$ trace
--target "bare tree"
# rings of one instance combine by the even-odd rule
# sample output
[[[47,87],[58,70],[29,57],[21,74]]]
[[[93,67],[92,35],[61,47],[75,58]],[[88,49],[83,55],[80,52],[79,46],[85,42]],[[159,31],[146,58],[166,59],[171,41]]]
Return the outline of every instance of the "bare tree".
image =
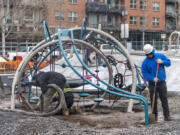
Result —
[[[42,21],[43,18],[38,14],[43,14],[39,11],[45,8],[46,0],[0,0],[0,26],[2,33],[2,55],[5,56],[6,49],[5,48],[5,41],[8,35],[12,33],[12,32],[14,33],[21,30],[18,29],[23,26],[23,30],[26,30],[25,27],[29,26],[25,24],[31,24],[31,26],[33,25],[35,30],[36,29],[37,29]],[[26,22],[28,19],[32,21]],[[33,10],[32,8],[33,6]],[[33,18],[30,18],[31,17]],[[14,29],[15,28],[17,29]]]
[[[2,33],[2,53],[4,57],[5,55],[5,39],[8,35],[12,29],[12,26],[14,25],[7,25],[7,22],[11,20],[12,20],[13,23],[14,21],[13,22],[14,18],[14,14],[13,14],[15,9],[20,5],[21,1],[22,0],[2,0],[0,1],[1,3],[1,7],[0,12],[1,10],[0,17],[0,25]]]

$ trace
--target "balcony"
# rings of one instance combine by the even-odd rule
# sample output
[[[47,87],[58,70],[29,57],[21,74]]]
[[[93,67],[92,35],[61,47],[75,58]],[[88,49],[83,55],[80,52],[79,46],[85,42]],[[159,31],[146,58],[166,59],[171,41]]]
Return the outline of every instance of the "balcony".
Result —
[[[119,6],[115,5],[117,6],[112,7],[114,6],[109,6],[108,11],[110,13],[114,13],[121,14],[122,12],[125,8],[125,6]]]
[[[166,10],[166,17],[171,17],[175,19],[177,17],[177,13],[175,11],[171,10]]]
[[[35,8],[39,9],[40,7],[40,9],[45,8],[47,7],[47,3],[45,1],[41,0],[38,1],[34,0],[22,0],[21,5],[23,5],[27,7],[34,8]]]
[[[164,1],[166,2],[166,4],[170,3],[168,4],[173,3],[177,2],[178,3],[180,1],[176,0],[168,0]]]
[[[111,23],[105,22],[101,24],[103,30],[120,30],[121,28],[121,27],[120,23]],[[96,28],[98,27],[98,24],[89,24],[89,27]]]
[[[10,0],[9,3],[10,8],[14,8],[12,7],[16,6],[20,7],[20,5],[24,7],[26,6],[27,7],[31,7],[39,9],[40,8],[45,8],[47,6],[46,2],[42,0],[38,1],[34,0],[22,0],[20,3],[16,2],[15,4],[14,0]],[[3,4],[3,7],[7,7],[8,2],[6,1],[8,0],[3,0],[3,2],[2,4],[1,2],[0,5],[1,7],[2,5]]]
[[[111,30],[120,31],[120,25],[103,25],[102,28],[104,30]]]
[[[119,30],[119,32],[121,27],[120,23],[116,22],[117,23],[107,22],[102,22],[101,25],[103,30]],[[98,28],[98,24],[92,24],[94,23],[90,24],[89,23],[89,27],[96,28]]]
[[[117,14],[121,14],[121,13],[124,8],[124,6],[121,7],[116,5],[117,6],[112,6],[107,4],[103,4],[97,3],[93,2],[95,3],[86,3],[86,12],[89,13],[110,13]]]
[[[94,13],[106,13],[108,9],[108,8],[107,4],[91,3],[86,3],[86,12],[89,13],[89,12]]]

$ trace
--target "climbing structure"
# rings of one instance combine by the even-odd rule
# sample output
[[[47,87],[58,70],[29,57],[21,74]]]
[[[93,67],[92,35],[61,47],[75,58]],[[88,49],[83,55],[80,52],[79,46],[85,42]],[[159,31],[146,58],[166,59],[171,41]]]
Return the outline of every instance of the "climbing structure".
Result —
[[[41,104],[38,102],[43,100],[43,95],[37,86],[33,85],[35,75],[42,71],[53,71],[61,73],[68,79],[82,79],[82,84],[78,86],[82,86],[82,90],[78,92],[80,97],[84,98],[88,98],[89,94],[96,94],[97,96],[94,100],[93,110],[99,103],[103,102],[104,98],[107,94],[130,99],[128,107],[128,111],[132,110],[133,103],[132,99],[141,101],[144,105],[145,117],[145,124],[148,125],[148,104],[146,98],[140,95],[135,94],[138,87],[140,92],[142,90],[145,88],[145,83],[140,83],[145,80],[143,78],[140,74],[138,67],[134,65],[127,51],[121,43],[109,34],[97,29],[87,28],[84,21],[81,28],[76,28],[63,30],[59,29],[57,33],[51,36],[45,21],[43,24],[44,26],[45,40],[42,41],[35,46],[28,54],[23,60],[16,72],[13,83],[12,88],[11,109],[18,109],[15,105],[15,100],[20,99],[19,104],[26,106],[25,111],[44,116],[51,115],[57,113],[64,105],[64,97],[63,90],[54,85],[49,85],[49,89],[54,89],[54,95],[59,95],[58,103],[48,103],[51,109],[47,111],[41,110]],[[111,49],[111,53],[106,54],[98,47],[97,43],[104,44],[108,44]],[[95,92],[89,91],[85,88],[86,86],[95,88]],[[47,61],[47,66],[41,69],[41,64]],[[28,65],[29,61],[33,61],[34,65]],[[54,54],[59,53],[58,57]],[[69,85],[73,85],[70,82]],[[137,76],[138,78],[138,84],[137,81]]]

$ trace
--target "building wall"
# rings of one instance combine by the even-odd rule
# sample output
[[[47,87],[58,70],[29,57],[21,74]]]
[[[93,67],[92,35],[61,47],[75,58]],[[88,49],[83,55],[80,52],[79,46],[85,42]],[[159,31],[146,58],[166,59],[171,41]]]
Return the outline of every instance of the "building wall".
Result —
[[[145,29],[148,30],[165,30],[165,0],[146,0],[147,2],[147,9],[145,11],[140,9],[140,0],[137,0],[137,9],[130,9],[130,0],[125,0],[125,5],[128,12],[128,14],[126,22],[127,23],[129,24],[130,22],[130,16],[137,16],[137,24],[135,25],[129,25],[129,28],[132,29],[143,29],[143,26],[140,25],[140,16],[141,16],[145,15],[147,19],[147,23]],[[160,10],[158,11],[153,11],[153,2],[159,2],[160,4]],[[153,17],[160,18],[159,25],[160,26],[153,26]]]
[[[46,19],[49,26],[53,26],[68,27],[68,28],[70,27],[77,26],[81,26],[81,24],[84,17],[85,19],[85,0],[76,0],[78,1],[77,4],[75,4],[69,3],[69,0],[60,0],[58,1],[63,1],[65,2],[61,3],[56,0],[47,0],[48,2],[48,10],[47,19]],[[69,11],[77,12],[78,14],[78,18],[77,22],[72,22],[68,21],[68,12],[71,12]],[[57,21],[55,18],[55,11],[63,11],[64,13],[64,17],[65,15],[64,21]]]

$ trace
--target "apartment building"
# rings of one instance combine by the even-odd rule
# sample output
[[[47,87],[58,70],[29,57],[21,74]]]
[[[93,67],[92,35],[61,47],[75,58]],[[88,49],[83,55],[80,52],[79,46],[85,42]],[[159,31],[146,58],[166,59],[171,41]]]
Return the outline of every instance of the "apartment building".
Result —
[[[102,30],[103,30],[111,34],[117,38],[118,39],[120,39],[120,36],[119,36],[121,28],[122,18],[122,12],[126,10],[125,8],[124,1],[125,0],[86,0],[86,14],[89,28],[90,27],[98,28],[98,25],[100,22],[101,26]]]
[[[147,42],[144,41],[162,41],[161,36],[161,34],[165,32],[166,28],[165,21],[165,0],[87,0],[86,3],[86,13],[88,18],[88,22],[90,27],[97,27],[98,23],[102,23],[102,29],[108,32],[114,36],[118,39],[123,41],[124,40],[122,35],[121,34],[121,25],[126,24],[130,25],[129,26],[129,36],[126,40],[130,42],[131,41],[133,45],[137,45],[141,46]]]
[[[85,17],[85,0],[47,0],[47,11],[46,20],[50,28],[51,32],[53,32],[57,31],[58,28],[69,28],[77,26],[81,26],[82,21]]]
[[[81,26],[82,21],[85,16],[85,0],[21,0],[17,1],[11,0],[0,0],[0,19],[1,17],[0,23],[1,31],[0,37],[2,40],[2,42],[0,42],[0,47],[5,46],[6,50],[10,50],[11,51],[16,50],[17,46],[29,46],[34,45],[38,42],[42,40],[44,37],[43,26],[42,24],[43,20],[46,20],[48,25],[50,29],[50,33],[56,33],[58,28],[69,28],[77,26]]]
[[[142,47],[144,44],[149,43],[150,43],[156,46],[160,45],[163,43],[160,41],[164,40],[161,38],[161,34],[166,33],[165,16],[165,0],[125,0],[125,5],[128,12],[128,16],[126,21],[129,25],[130,30],[129,35],[129,41],[138,41],[133,43],[134,45]]]

